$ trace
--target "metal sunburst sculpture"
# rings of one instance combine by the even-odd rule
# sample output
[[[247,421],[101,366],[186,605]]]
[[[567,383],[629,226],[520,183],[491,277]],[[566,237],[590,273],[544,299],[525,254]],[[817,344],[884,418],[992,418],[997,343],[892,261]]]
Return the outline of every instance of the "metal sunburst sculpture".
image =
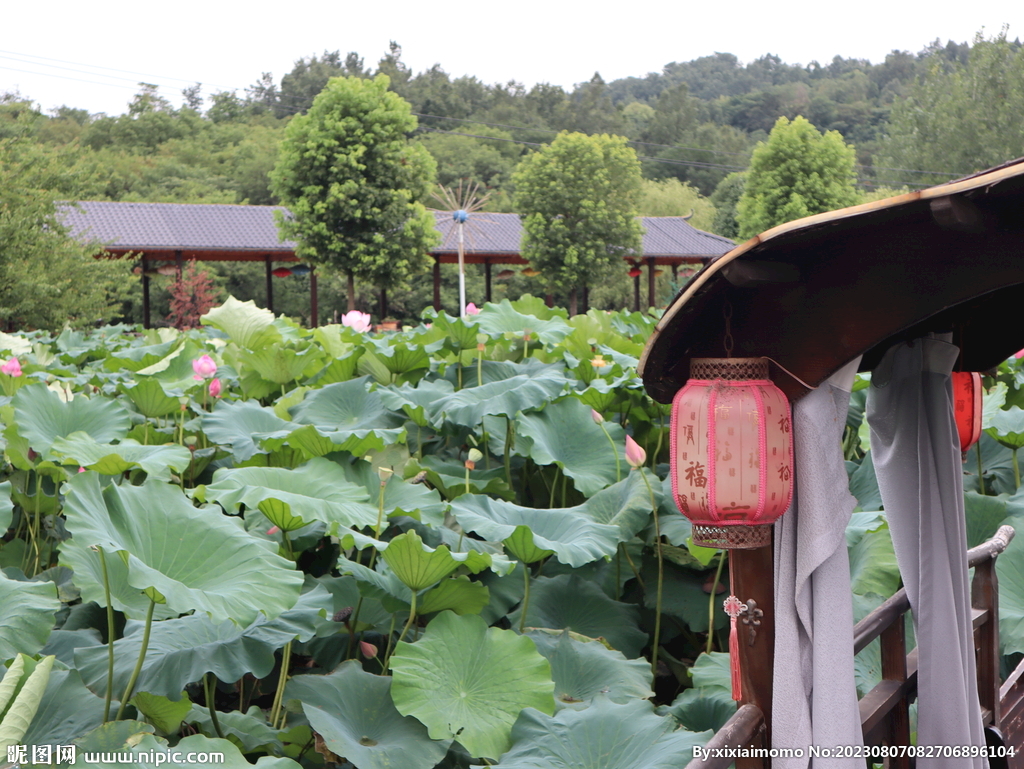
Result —
[[[467,234],[472,242],[473,234],[472,224],[477,221],[489,221],[478,219],[471,219],[471,215],[479,212],[490,198],[491,192],[483,190],[479,183],[460,180],[457,187],[448,187],[438,184],[438,192],[434,192],[434,198],[442,204],[444,208],[432,210],[451,213],[454,224],[445,235],[445,244],[453,234],[457,237],[459,276],[459,297],[460,317],[466,317],[465,264],[465,245]],[[468,233],[466,224],[470,225]]]

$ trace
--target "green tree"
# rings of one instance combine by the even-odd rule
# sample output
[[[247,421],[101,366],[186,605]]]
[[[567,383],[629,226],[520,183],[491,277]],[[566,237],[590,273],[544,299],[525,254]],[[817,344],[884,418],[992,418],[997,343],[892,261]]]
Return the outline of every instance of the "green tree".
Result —
[[[298,241],[297,253],[304,259],[340,270],[348,276],[349,311],[354,309],[354,278],[365,279],[384,290],[401,284],[426,265],[427,252],[437,241],[433,218],[420,202],[431,190],[435,174],[435,163],[424,147],[407,142],[407,134],[417,126],[408,103],[388,89],[388,76],[379,75],[372,80],[355,77],[331,79],[306,114],[294,117],[287,127],[271,179],[273,192],[290,208],[291,217],[278,220],[282,236]]]
[[[60,221],[53,195],[66,195],[74,200],[78,182],[64,153],[49,151],[21,140],[0,140],[0,320],[9,329],[44,328],[54,330],[66,325],[83,326],[102,320],[110,321],[120,316],[121,302],[129,295],[133,282],[128,261],[93,258],[101,250],[94,244],[84,244],[74,239]]]
[[[627,146],[625,137],[562,132],[547,146],[523,159],[513,177],[517,204],[524,224],[522,254],[556,286],[570,293],[570,314],[575,314],[577,289],[587,286],[610,272],[616,264],[621,268],[623,255],[640,252],[642,230],[636,218],[641,195],[641,173],[635,151]]]
[[[738,204],[737,217],[740,238],[748,238],[774,226],[807,216],[856,204],[860,200],[855,187],[855,153],[838,132],[830,131],[823,135],[802,116],[791,121],[784,117],[779,118],[766,142],[761,142],[754,150],[744,190]]]
[[[716,210],[713,203],[692,186],[673,178],[661,180],[642,180],[642,192],[638,212],[642,216],[667,217],[687,217],[691,225],[700,230],[711,231],[716,218]]]

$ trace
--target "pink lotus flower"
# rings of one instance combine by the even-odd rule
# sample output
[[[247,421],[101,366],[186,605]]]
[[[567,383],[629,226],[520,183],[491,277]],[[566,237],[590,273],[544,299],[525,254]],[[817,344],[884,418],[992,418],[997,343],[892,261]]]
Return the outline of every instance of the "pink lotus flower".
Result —
[[[480,313],[480,309],[476,307],[476,305],[472,302],[466,305],[465,311],[467,315],[476,315]]]
[[[20,366],[20,363],[16,357],[12,357],[11,359],[0,365],[0,372],[8,375],[12,377],[20,377],[22,374],[22,370]]]
[[[193,378],[197,381],[201,381],[213,377],[217,370],[217,364],[210,356],[205,354],[199,358],[192,361],[192,366],[195,374]]]
[[[364,657],[369,658],[374,658],[377,656],[378,650],[376,646],[366,641],[359,641],[360,649]]]
[[[275,525],[271,527],[271,528],[267,530],[267,534],[269,535],[273,535],[279,532],[280,530],[278,526]]]
[[[634,441],[632,437],[627,435],[625,444],[625,456],[628,464],[634,468],[640,468],[646,463],[646,452]]]
[[[219,398],[221,394],[222,390],[221,382],[219,378],[215,378],[210,381],[209,388],[209,392],[211,396],[215,398]]]
[[[1016,353],[1015,354],[1015,358],[1018,359],[1024,358],[1024,348]]]
[[[357,332],[364,333],[371,329],[371,315],[353,310],[344,315],[341,320],[343,325],[351,328]]]
[[[603,416],[598,412],[594,409],[591,410],[591,415],[594,422],[599,425],[603,424],[605,420]]]

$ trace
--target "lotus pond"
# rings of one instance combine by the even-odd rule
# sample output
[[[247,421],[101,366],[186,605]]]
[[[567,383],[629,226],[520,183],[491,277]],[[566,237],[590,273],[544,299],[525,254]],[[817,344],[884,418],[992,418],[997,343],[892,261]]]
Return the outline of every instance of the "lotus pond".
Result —
[[[308,330],[234,298],[209,312],[195,332],[109,327],[81,333],[0,335],[4,458],[0,491],[0,673],[0,747],[76,745],[78,752],[134,750],[146,766],[153,750],[223,752],[227,766],[336,766],[363,769],[492,766],[521,769],[561,765],[582,769],[682,767],[736,709],[730,695],[726,617],[720,607],[729,564],[722,553],[691,545],[689,524],[672,505],[667,478],[668,409],[647,397],[634,369],[656,319],[647,314],[598,312],[573,317],[532,297],[490,305],[466,319],[432,314],[418,327],[377,336],[340,325]],[[1013,359],[988,381],[985,437],[965,464],[970,545],[1024,514],[1015,451],[1024,441],[1024,374]],[[865,614],[900,587],[862,421],[866,381],[860,381],[849,414],[846,447],[852,489],[860,504],[847,531],[856,612]],[[1009,662],[1024,649],[1024,537],[999,559],[1002,640]],[[857,687],[866,692],[881,678],[877,642],[857,657]]]

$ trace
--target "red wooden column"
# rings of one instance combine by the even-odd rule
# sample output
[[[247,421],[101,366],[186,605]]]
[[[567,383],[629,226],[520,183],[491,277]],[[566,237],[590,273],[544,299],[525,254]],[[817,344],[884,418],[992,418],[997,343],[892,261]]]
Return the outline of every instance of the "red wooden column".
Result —
[[[441,307],[440,282],[441,282],[440,269],[440,261],[438,256],[434,256],[433,277],[433,306],[436,312],[441,312]]]
[[[311,327],[314,328],[319,325],[318,314],[318,301],[317,278],[315,267],[310,271],[310,287]]]
[[[268,254],[265,258],[265,265],[266,305],[267,309],[273,312],[273,291],[272,276],[272,258]]]
[[[647,257],[648,293],[648,307],[657,307],[656,279],[655,272],[655,257]]]
[[[751,550],[729,549],[729,564],[736,596],[744,603],[752,599],[762,614],[756,618],[760,625],[750,623],[749,612],[744,613],[738,625],[742,691],[741,704],[752,704],[761,710],[765,721],[764,747],[770,747],[775,628],[774,623],[774,589],[773,548],[769,546]],[[736,759],[736,769],[762,768],[761,759]],[[755,631],[752,644],[750,637],[751,628]]]
[[[150,319],[150,279],[147,273],[149,268],[145,254],[142,254],[141,259],[143,298],[142,304],[143,314],[143,325],[145,329],[151,328]]]
[[[490,258],[485,258],[484,266],[485,272],[485,302],[492,302],[492,286],[491,263]]]

